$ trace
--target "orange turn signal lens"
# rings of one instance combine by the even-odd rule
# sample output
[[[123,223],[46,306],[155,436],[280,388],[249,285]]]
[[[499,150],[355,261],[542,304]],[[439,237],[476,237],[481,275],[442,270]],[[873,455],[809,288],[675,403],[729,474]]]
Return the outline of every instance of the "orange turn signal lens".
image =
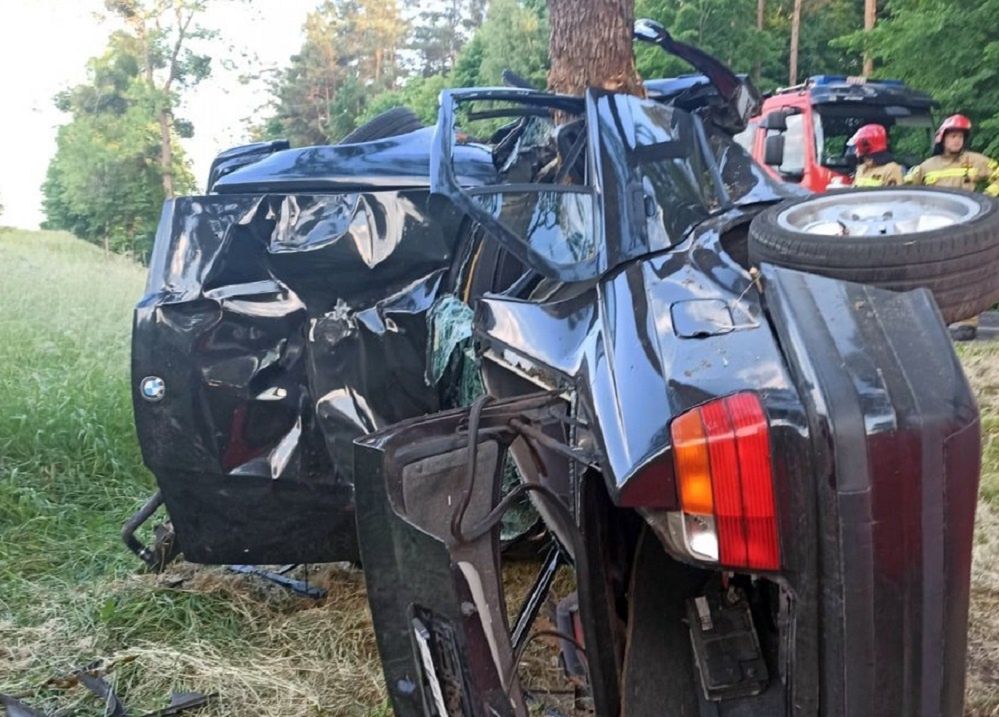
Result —
[[[713,496],[708,449],[703,424],[699,412],[695,410],[684,414],[675,419],[671,425],[676,473],[679,489],[681,508],[684,513],[692,514],[711,515],[713,511]]]

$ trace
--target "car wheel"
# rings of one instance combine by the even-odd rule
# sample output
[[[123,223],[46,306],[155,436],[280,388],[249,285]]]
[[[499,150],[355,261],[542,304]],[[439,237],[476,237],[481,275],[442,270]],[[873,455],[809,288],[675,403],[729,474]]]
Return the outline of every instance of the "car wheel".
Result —
[[[930,289],[947,323],[975,316],[999,301],[999,210],[995,201],[986,196],[962,191],[919,187],[899,187],[874,190],[846,190],[785,202],[761,212],[750,225],[749,252],[752,264],[768,262],[794,269],[895,290]]]
[[[342,139],[338,144],[353,144],[391,137],[409,133],[423,128],[423,124],[412,110],[406,107],[395,107],[376,116],[366,123],[356,128]]]

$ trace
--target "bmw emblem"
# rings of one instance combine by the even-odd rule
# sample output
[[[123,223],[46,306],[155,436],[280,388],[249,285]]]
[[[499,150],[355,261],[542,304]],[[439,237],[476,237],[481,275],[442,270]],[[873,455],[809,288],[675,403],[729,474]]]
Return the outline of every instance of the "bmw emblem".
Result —
[[[140,389],[143,399],[154,402],[160,401],[164,397],[165,391],[165,383],[162,378],[155,376],[149,376],[141,380]]]

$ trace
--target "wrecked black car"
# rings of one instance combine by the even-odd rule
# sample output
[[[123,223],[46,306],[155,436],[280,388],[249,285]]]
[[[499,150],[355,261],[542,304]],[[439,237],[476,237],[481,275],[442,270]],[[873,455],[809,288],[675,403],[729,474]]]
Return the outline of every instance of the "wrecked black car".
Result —
[[[968,311],[966,297],[923,289],[908,250],[995,226],[995,205],[951,192],[843,194],[841,204],[820,205],[775,182],[731,139],[759,105],[750,83],[651,23],[641,23],[637,35],[689,60],[703,74],[649,83],[647,98],[595,90],[574,98],[523,88],[444,91],[437,126],[336,146],[253,145],[219,158],[208,195],[173,199],[165,206],[145,293],[135,312],[132,368],[137,434],[161,493],[125,529],[130,545],[152,563],[182,552],[189,562],[256,564],[353,560],[363,566],[390,702],[398,715],[528,715],[541,699],[518,674],[519,657],[535,635],[555,633],[584,704],[600,715],[959,715],[962,709],[971,545],[980,456],[978,412],[938,310]],[[519,610],[506,605],[502,569],[525,542],[541,557],[538,578]],[[574,603],[559,611],[556,630],[536,631],[533,624],[560,564],[574,575]],[[175,531],[146,548],[134,533],[162,500]],[[955,240],[934,279],[955,281],[949,264],[999,252],[994,240],[974,248]],[[881,263],[850,264],[852,246],[881,247]]]

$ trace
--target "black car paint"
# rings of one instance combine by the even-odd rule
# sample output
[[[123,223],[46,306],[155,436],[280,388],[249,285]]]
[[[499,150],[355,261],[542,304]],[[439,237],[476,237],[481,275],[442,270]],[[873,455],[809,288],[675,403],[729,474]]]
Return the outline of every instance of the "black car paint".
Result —
[[[215,157],[210,168],[206,187],[209,192],[221,177],[243,167],[257,162],[273,153],[289,149],[291,143],[287,140],[270,140],[234,147],[222,152]]]
[[[764,276],[770,275],[769,311],[807,413],[813,455],[818,465],[814,514],[820,537],[815,573],[822,586],[822,713],[853,715],[961,715],[973,523],[980,461],[980,427],[976,403],[944,326],[926,290],[898,294],[765,266]]]
[[[430,129],[371,143],[279,151],[217,179],[213,195],[179,198],[166,204],[153,254],[146,294],[136,311],[133,345],[136,419],[145,461],[155,473],[187,559],[208,562],[311,562],[354,557],[351,440],[407,417],[439,410],[438,395],[423,376],[427,342],[426,314],[438,296],[452,289],[461,217],[451,205],[428,194],[433,137]],[[693,140],[724,184],[716,188],[720,202],[757,204],[786,196],[787,190],[773,183],[717,130],[695,131],[701,120],[676,110],[669,132]],[[447,179],[466,187],[483,187],[498,181],[489,154],[481,145],[458,145],[438,167],[452,168]],[[668,237],[650,245],[639,231],[629,246],[612,245],[602,265],[670,246]],[[606,143],[622,122],[611,95],[591,101]],[[137,380],[153,374],[166,380],[165,400],[153,404],[141,399]],[[604,173],[609,182],[634,182],[634,169],[603,151]],[[504,89],[500,95],[537,103],[551,102],[550,94]],[[580,107],[580,98],[563,98],[566,107]],[[487,90],[475,90],[468,98],[491,97]],[[255,430],[243,435],[248,415]],[[382,363],[365,360],[374,355],[386,357]],[[329,525],[318,516],[335,516]]]
[[[441,115],[431,154],[431,190],[446,197],[490,232],[492,238],[525,264],[554,280],[570,282],[597,278],[627,260],[676,246],[693,227],[728,206],[773,201],[793,195],[793,191],[773,182],[731,141],[730,136],[697,114],[684,111],[658,101],[591,90],[584,100],[523,89],[444,90],[441,97]],[[587,187],[534,187],[534,191],[572,191],[589,193],[597,200],[594,207],[596,251],[593,257],[570,264],[560,264],[543,255],[485,210],[472,196],[503,188],[499,176],[489,183],[469,185],[460,162],[463,145],[453,140],[458,105],[482,99],[505,100],[587,116],[589,162],[593,170]],[[643,172],[643,165],[663,160],[677,160],[688,186],[686,197],[675,194],[663,198],[664,207]]]
[[[136,423],[145,462],[155,474],[187,560],[212,563],[318,562],[356,558],[351,443],[356,437],[409,417],[440,410],[437,390],[424,377],[428,337],[427,313],[446,285],[462,218],[443,205],[429,218],[427,190],[360,192],[346,194],[220,195],[178,198],[166,204],[152,261],[146,294],[135,311],[132,364]],[[143,400],[138,385],[143,376],[164,378],[167,392],[159,402]]]
[[[602,474],[616,503],[643,508],[650,523],[676,503],[669,453],[669,419],[697,404],[742,389],[760,393],[774,430],[783,567],[778,579],[793,597],[794,630],[785,673],[794,714],[956,714],[960,711],[971,538],[978,455],[978,412],[928,294],[893,294],[767,266],[751,275],[726,243],[759,208],[787,196],[723,133],[674,109],[690,125],[716,191],[717,204],[658,244],[652,244],[628,194],[637,177],[624,152],[601,152],[599,190],[621,224],[607,226],[606,255],[584,275],[541,266],[566,284],[545,303],[494,294],[477,303],[476,332],[485,360],[556,391],[574,393],[602,459]],[[464,252],[456,243],[464,217],[461,191],[497,181],[488,154],[475,145],[453,149],[454,164],[441,161],[444,131],[432,143],[430,131],[363,145],[283,151],[218,179],[214,196],[175,199],[164,211],[146,295],[136,311],[133,357],[136,419],[145,460],[156,475],[187,559],[204,562],[318,561],[356,558],[353,490],[381,491],[377,460],[364,457],[365,479],[355,473],[352,440],[373,433],[364,445],[397,439],[416,417],[442,409],[437,390],[426,381],[427,312],[437,297],[452,290]],[[413,591],[430,588],[401,556],[435,555],[434,590],[458,606],[465,589],[441,545],[397,551],[400,533],[380,534],[375,523],[404,515],[362,517],[361,537],[381,535],[383,572],[369,577],[376,627],[410,610]],[[397,631],[378,634],[401,676],[388,686],[399,714],[416,714],[417,680],[405,678],[413,650]],[[588,103],[590,124],[605,148],[627,98],[594,94]],[[168,393],[156,403],[142,399],[137,382],[149,374],[164,377]],[[249,437],[242,422],[250,411],[260,412]],[[419,419],[430,436],[441,425]]]
[[[760,280],[761,292],[750,288],[766,319],[755,326],[755,342],[728,356],[739,359],[725,366],[723,349],[710,343],[736,332],[672,341],[692,348],[673,354],[686,359],[669,365],[684,380],[661,376],[661,384],[625,416],[633,421],[686,409],[718,394],[753,385],[765,399],[778,460],[777,493],[780,505],[782,568],[776,578],[787,590],[792,628],[781,668],[794,715],[957,715],[961,712],[973,518],[980,447],[978,417],[973,397],[941,322],[918,325],[909,316],[933,317],[936,310],[927,292],[892,293],[765,265]],[[427,559],[448,566],[448,543],[415,528],[397,502],[384,497],[400,474],[385,456],[393,444],[416,452],[431,439],[462,446],[460,413],[411,420],[359,441],[358,455],[372,479],[358,486],[360,504],[378,515],[361,524],[362,553],[380,567],[367,577],[374,591],[373,614],[383,653],[395,657],[385,666],[396,714],[423,715],[419,673],[407,659],[408,629],[399,619],[434,596],[454,612],[439,616],[458,633],[458,641],[473,640],[481,628],[459,611],[460,599],[446,600],[444,590],[460,595],[468,589],[462,576],[450,571],[423,576],[417,566]],[[564,365],[544,372],[555,381],[572,374]],[[699,346],[707,361],[697,362]]]
[[[355,191],[360,188],[370,191],[429,188],[431,172],[431,145],[435,131],[432,127],[404,135],[352,145],[334,145],[294,148],[271,154],[260,160],[219,178],[211,188],[214,193],[224,194],[261,193],[289,194],[301,191],[316,192]],[[463,185],[470,186],[495,182],[497,178],[488,149],[477,145],[461,145],[454,152],[454,168]]]

